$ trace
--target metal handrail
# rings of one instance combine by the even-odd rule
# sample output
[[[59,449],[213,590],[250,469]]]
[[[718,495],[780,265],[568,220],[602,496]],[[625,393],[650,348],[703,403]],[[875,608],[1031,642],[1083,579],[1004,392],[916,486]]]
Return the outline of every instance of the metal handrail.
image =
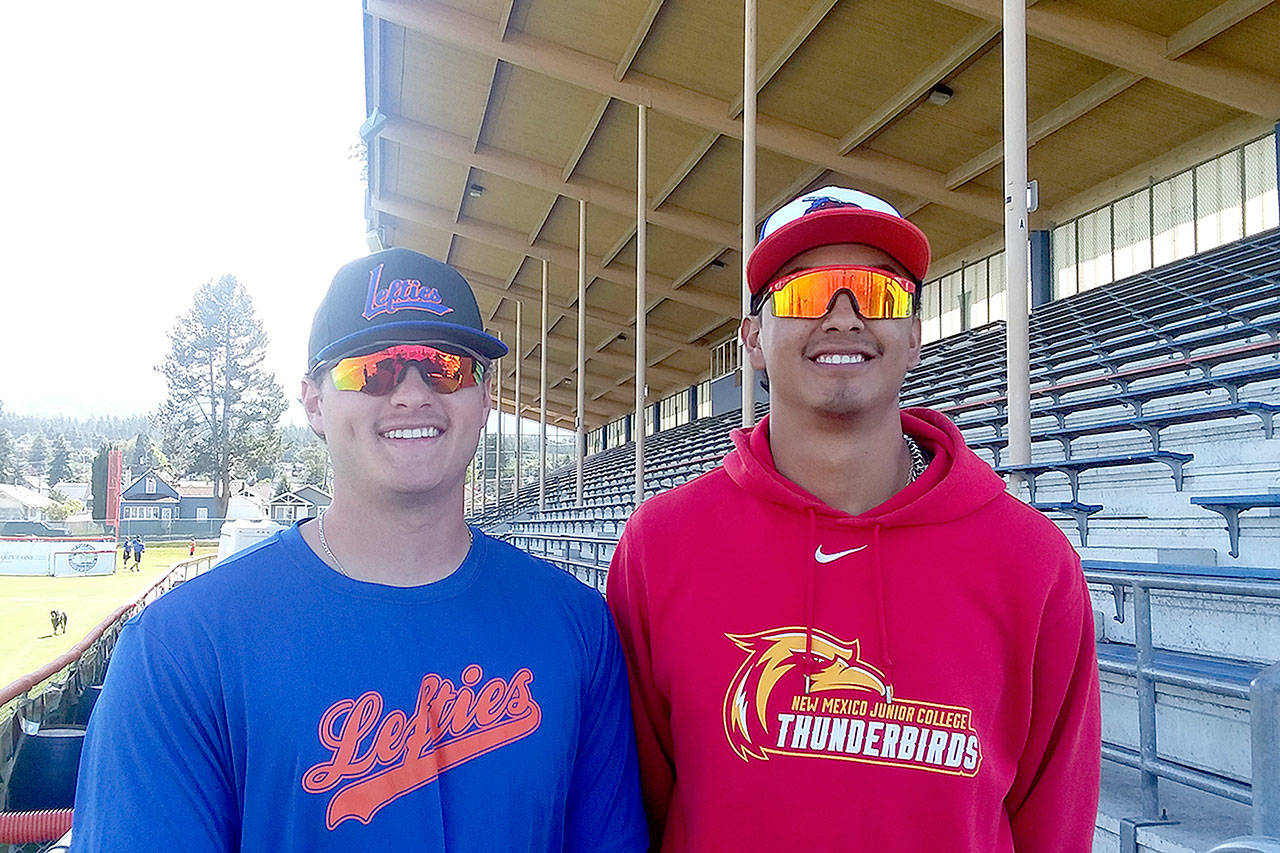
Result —
[[[1137,659],[1134,665],[1102,663],[1103,671],[1121,671],[1136,677],[1139,712],[1139,749],[1135,751],[1111,742],[1103,745],[1103,757],[1140,771],[1141,818],[1156,821],[1161,815],[1158,781],[1163,778],[1251,806],[1255,834],[1280,837],[1280,779],[1261,768],[1280,766],[1280,734],[1275,729],[1275,710],[1280,701],[1280,663],[1274,663],[1253,679],[1248,690],[1222,679],[1172,671],[1155,663],[1150,595],[1153,590],[1236,596],[1244,598],[1280,599],[1280,580],[1184,575],[1166,575],[1143,571],[1084,570],[1088,583],[1110,585],[1116,600],[1116,619],[1123,620],[1126,592],[1132,592],[1134,611],[1134,634]],[[1156,683],[1176,685],[1226,697],[1251,701],[1252,779],[1244,783],[1158,757],[1155,690]]]
[[[175,564],[129,603],[118,608],[91,630],[69,651],[31,673],[18,678],[0,690],[0,768],[4,767],[13,756],[24,721],[44,718],[56,701],[60,703],[69,683],[75,682],[77,686],[87,676],[90,681],[101,675],[124,623],[146,605],[182,582],[203,572],[212,566],[217,556],[211,554],[184,560]],[[31,691],[44,684],[38,695],[31,697]],[[0,803],[4,792],[0,786]]]

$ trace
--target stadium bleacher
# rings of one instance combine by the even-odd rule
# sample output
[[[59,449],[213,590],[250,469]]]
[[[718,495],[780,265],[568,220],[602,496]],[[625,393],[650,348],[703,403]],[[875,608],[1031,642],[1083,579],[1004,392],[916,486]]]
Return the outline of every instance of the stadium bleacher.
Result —
[[[1158,774],[1162,806],[1177,823],[1160,828],[1168,849],[1190,849],[1248,831],[1251,794],[1249,683],[1280,656],[1280,452],[1272,421],[1280,406],[1280,232],[1273,231],[1042,306],[1031,317],[1032,463],[1004,466],[1004,325],[998,322],[928,344],[903,389],[903,404],[934,407],[953,418],[972,447],[1006,475],[1018,475],[1017,493],[1053,518],[1079,548],[1094,600],[1104,708],[1104,786],[1098,842],[1146,831],[1123,816],[1139,813],[1134,801],[1153,796]],[[551,561],[603,592],[612,549],[633,506],[634,446],[627,443],[587,458],[583,501],[576,504],[572,465],[548,474],[545,510],[538,511],[536,482],[471,521]],[[731,412],[662,431],[646,439],[646,496],[676,486],[718,465],[740,413]]]

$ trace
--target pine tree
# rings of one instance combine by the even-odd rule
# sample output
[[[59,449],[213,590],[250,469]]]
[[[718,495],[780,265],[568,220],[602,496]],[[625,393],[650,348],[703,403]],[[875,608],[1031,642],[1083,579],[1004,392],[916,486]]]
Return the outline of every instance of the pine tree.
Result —
[[[51,456],[47,471],[47,482],[51,485],[71,480],[72,476],[70,461],[70,452],[64,434],[59,433],[53,438]]]
[[[37,432],[33,440],[28,453],[29,472],[39,480],[44,477],[50,461],[48,445],[43,433]]]
[[[0,428],[0,483],[14,484],[20,480],[20,473],[16,451],[11,433],[6,429]]]
[[[263,364],[266,355],[267,335],[255,314],[249,294],[233,276],[225,275],[198,288],[190,311],[180,316],[170,332],[170,351],[158,370],[167,378],[168,397],[155,420],[163,435],[162,447],[173,467],[186,474],[212,477],[219,516],[225,517],[232,478],[250,475],[259,465],[275,463],[280,456],[279,420],[287,405],[283,390]]]

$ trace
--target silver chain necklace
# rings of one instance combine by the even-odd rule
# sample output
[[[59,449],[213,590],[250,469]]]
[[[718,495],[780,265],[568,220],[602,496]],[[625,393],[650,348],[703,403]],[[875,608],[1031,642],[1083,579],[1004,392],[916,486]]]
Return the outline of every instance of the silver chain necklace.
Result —
[[[920,477],[928,467],[929,462],[923,450],[915,439],[903,433],[903,438],[907,446],[911,460],[908,483],[909,485]]]
[[[324,530],[324,518],[327,513],[327,509],[320,513],[317,522],[318,537],[322,548],[327,556],[331,560],[334,567],[339,573],[348,578],[352,577],[336,556],[327,543]],[[468,539],[468,553],[474,542],[474,537],[471,528],[467,525]]]

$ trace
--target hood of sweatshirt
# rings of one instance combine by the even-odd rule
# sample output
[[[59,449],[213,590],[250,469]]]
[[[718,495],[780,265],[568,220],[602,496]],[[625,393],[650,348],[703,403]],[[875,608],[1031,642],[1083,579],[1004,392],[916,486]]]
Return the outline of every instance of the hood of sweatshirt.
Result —
[[[735,447],[724,459],[726,471],[734,482],[744,490],[787,511],[803,514],[812,512],[822,524],[888,528],[935,524],[954,520],[970,514],[1005,492],[1005,482],[965,445],[959,430],[946,416],[928,409],[904,409],[901,413],[902,432],[915,438],[933,458],[924,474],[879,506],[857,516],[852,516],[830,506],[780,474],[775,467],[768,439],[769,417],[765,417],[751,430],[735,429],[731,436]]]
[[[1005,493],[1005,482],[966,446],[957,427],[945,415],[926,409],[905,409],[901,411],[902,431],[916,440],[933,458],[923,474],[882,504],[856,517],[830,506],[776,471],[769,443],[769,418],[762,419],[752,430],[737,429],[731,434],[735,447],[724,459],[725,470],[737,487],[775,506],[778,512],[795,514],[795,524],[807,527],[808,535],[797,557],[806,568],[805,600],[806,657],[815,668],[819,664],[812,656],[813,609],[819,581],[817,563],[818,529],[849,526],[871,530],[874,559],[873,588],[867,591],[876,597],[879,635],[885,655],[886,674],[892,677],[892,656],[885,614],[883,550],[879,541],[884,530],[945,523],[969,515]]]

